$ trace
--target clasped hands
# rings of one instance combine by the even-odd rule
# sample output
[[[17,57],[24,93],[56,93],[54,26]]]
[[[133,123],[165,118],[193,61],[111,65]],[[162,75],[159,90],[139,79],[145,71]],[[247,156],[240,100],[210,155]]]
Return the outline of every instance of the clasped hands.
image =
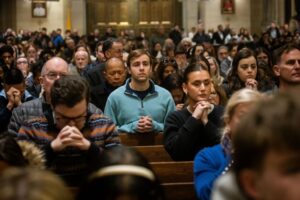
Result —
[[[192,109],[194,110],[192,114],[193,117],[199,120],[205,125],[207,124],[208,120],[208,115],[210,112],[212,108],[212,104],[211,104],[207,101],[200,101],[198,102],[194,105]]]
[[[136,129],[136,131],[142,133],[151,132],[153,129],[153,125],[152,118],[149,116],[141,116],[138,122]]]
[[[87,150],[90,148],[91,142],[85,138],[78,128],[77,128],[73,126],[69,126],[67,125],[61,130],[57,136],[51,143],[51,147],[53,150],[54,151],[60,151],[66,148],[67,147],[75,147],[81,150]]]
[[[17,89],[13,87],[9,87],[11,88],[7,91],[6,95],[7,95],[8,102],[7,107],[10,111],[11,110],[15,107],[19,106],[22,102],[21,101],[21,92]]]

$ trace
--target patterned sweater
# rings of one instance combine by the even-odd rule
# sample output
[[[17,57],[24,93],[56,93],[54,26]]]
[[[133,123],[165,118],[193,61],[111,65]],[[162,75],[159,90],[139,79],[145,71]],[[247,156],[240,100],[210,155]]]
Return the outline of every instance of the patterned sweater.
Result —
[[[79,185],[91,170],[95,169],[100,158],[101,152],[105,149],[120,144],[120,141],[117,130],[112,120],[100,114],[90,114],[84,128],[81,131],[85,137],[91,142],[91,147],[86,152],[72,147],[68,147],[59,152],[54,152],[50,145],[51,141],[55,139],[60,130],[57,129],[53,124],[49,123],[46,117],[34,118],[28,121],[21,127],[17,136],[17,140],[26,140],[34,143],[44,151],[47,162],[47,167],[59,175],[70,185],[74,186]]]

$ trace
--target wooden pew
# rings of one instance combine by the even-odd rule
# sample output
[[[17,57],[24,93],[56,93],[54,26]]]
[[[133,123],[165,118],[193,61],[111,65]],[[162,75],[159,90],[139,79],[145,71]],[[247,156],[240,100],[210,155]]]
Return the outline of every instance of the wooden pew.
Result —
[[[166,200],[189,200],[196,199],[194,188],[193,179],[193,161],[169,161],[167,162],[150,162],[153,169],[158,177],[165,192]],[[70,188],[70,189],[74,195],[78,192],[78,188]]]
[[[159,178],[161,183],[168,183],[187,182],[193,182],[193,161],[174,161],[170,162],[152,162],[150,163],[153,169]]]
[[[162,186],[164,190],[165,194],[167,200],[195,200],[197,199],[196,196],[193,182],[181,182],[177,183],[163,183]]]
[[[157,175],[160,180],[161,184],[164,189],[166,198],[168,200],[195,200],[196,196],[194,188],[193,177],[193,161],[174,161],[172,162],[154,162],[150,163],[153,169]]]
[[[121,133],[119,134],[121,141],[121,142],[123,145],[132,146],[141,146],[158,145],[163,145],[163,133],[143,133],[135,134]]]
[[[138,151],[147,158],[149,162],[158,162],[169,161],[173,161],[169,154],[166,151],[163,145],[155,145],[153,146],[133,146],[132,148],[136,149]]]

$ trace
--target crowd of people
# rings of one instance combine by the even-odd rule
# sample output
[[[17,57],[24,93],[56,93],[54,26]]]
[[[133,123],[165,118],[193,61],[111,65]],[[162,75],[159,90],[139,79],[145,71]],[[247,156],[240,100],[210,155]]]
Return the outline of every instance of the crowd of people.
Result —
[[[79,35],[77,31],[66,31],[63,36],[60,28],[48,35],[46,27],[34,32],[24,31],[15,32],[10,28],[0,34],[0,140],[8,140],[10,145],[0,145],[0,171],[11,170],[0,177],[1,184],[6,183],[7,188],[14,180],[18,186],[19,181],[33,182],[37,181],[32,171],[18,171],[18,168],[27,168],[37,162],[34,167],[40,168],[37,174],[42,173],[45,168],[60,177],[45,173],[45,184],[55,184],[64,191],[65,185],[79,187],[78,199],[93,198],[93,195],[102,195],[104,199],[164,199],[164,193],[154,172],[145,158],[133,150],[123,146],[118,133],[137,134],[146,134],[152,131],[164,135],[164,147],[174,161],[194,161],[195,191],[199,199],[231,199],[235,196],[239,199],[288,199],[297,198],[298,168],[300,157],[295,153],[300,145],[299,119],[300,111],[299,93],[300,81],[300,32],[289,30],[288,24],[278,27],[273,21],[261,35],[251,34],[244,27],[237,33],[228,25],[224,28],[220,24],[215,31],[205,32],[202,24],[185,36],[179,27],[175,26],[167,33],[164,27],[160,26],[152,35],[147,36],[142,32],[136,35],[133,31],[125,30],[117,34],[109,27],[103,34],[97,29],[87,35]],[[279,181],[285,178],[287,185],[268,182],[273,178]],[[32,145],[30,149],[24,150],[24,143]],[[71,198],[66,190],[65,199]],[[288,162],[287,167],[282,166],[283,161]],[[256,175],[263,172],[261,178]],[[278,195],[271,195],[272,191]]]

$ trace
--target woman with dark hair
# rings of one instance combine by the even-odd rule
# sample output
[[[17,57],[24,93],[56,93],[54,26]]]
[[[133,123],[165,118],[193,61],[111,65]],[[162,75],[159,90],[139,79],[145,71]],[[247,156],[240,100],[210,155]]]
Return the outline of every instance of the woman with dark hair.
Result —
[[[210,68],[200,63],[196,63],[188,66],[184,72],[183,81],[183,89],[188,98],[188,104],[186,108],[174,112],[169,115],[165,121],[164,134],[164,146],[167,151],[174,160],[193,160],[197,152],[204,147],[211,146],[219,142],[219,132],[218,130],[221,126],[221,118],[223,111],[223,107],[214,105],[209,102],[212,82],[210,74]]]
[[[209,99],[210,103],[214,104],[215,105],[219,105],[226,106],[228,99],[225,91],[223,87],[217,83],[219,82],[214,79],[213,78],[212,84],[213,82],[211,89],[211,93]]]
[[[271,54],[270,53],[268,50],[262,47],[259,47],[255,49],[254,53],[258,63],[258,69],[262,71],[263,75],[267,78],[272,80],[273,84],[275,84],[276,80],[276,78],[273,72],[272,66],[273,67]]]
[[[185,99],[185,95],[182,86],[182,78],[178,73],[174,73],[169,75],[162,81],[161,86],[162,87],[166,89],[170,92],[172,96],[176,106],[176,110],[180,110],[184,107]]]
[[[264,92],[271,89],[268,85],[267,83],[262,81],[264,77],[262,73],[259,69],[258,71],[257,61],[254,55],[254,52],[248,48],[242,48],[236,55],[233,60],[232,64],[232,68],[228,75],[226,82],[223,85],[228,97],[230,97],[234,92],[238,90],[246,87],[247,88],[258,90],[262,92]]]
[[[160,61],[158,65],[155,74],[156,72],[156,81],[158,85],[162,85],[161,84],[167,76],[171,74],[179,72],[178,71],[178,66],[175,60],[176,59],[172,59],[165,57]]]
[[[201,55],[204,51],[204,46],[201,44],[197,44],[195,45],[188,50],[188,58],[196,58]]]
[[[76,199],[81,200],[87,199],[92,200],[100,199],[105,200],[134,199],[137,200],[164,200],[165,198],[161,185],[146,158],[139,153],[135,149],[123,146],[119,146],[110,149],[104,152],[101,159],[98,170],[93,173],[81,187]]]

